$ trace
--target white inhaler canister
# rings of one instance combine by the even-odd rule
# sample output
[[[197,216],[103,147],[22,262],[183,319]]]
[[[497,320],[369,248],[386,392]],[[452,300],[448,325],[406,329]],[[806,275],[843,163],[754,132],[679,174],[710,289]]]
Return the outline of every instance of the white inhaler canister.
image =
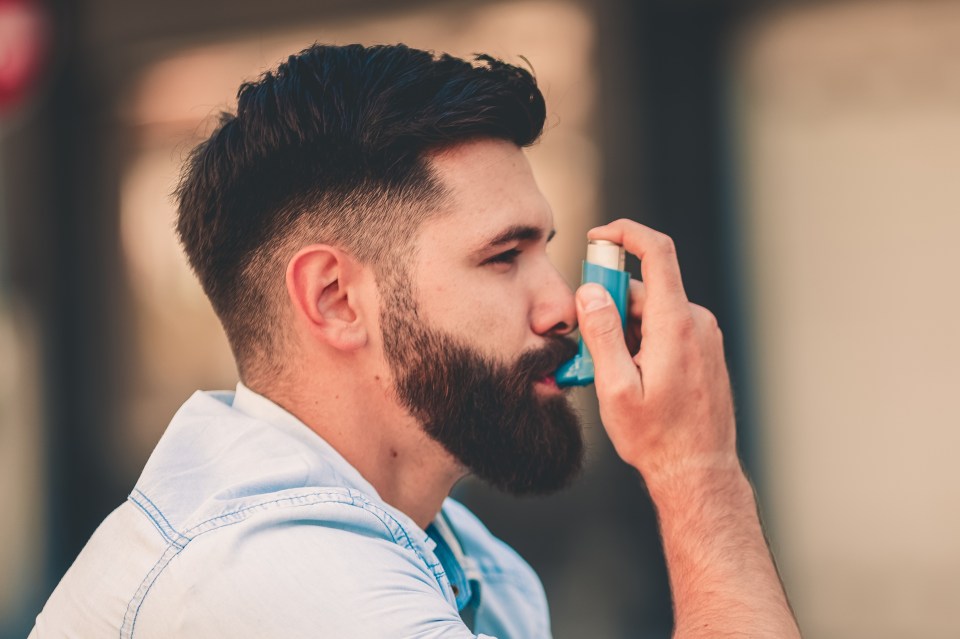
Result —
[[[624,270],[625,262],[625,253],[623,247],[613,242],[602,240],[591,240],[588,242],[586,259],[583,263],[582,284],[595,283],[602,285],[611,294],[621,318],[621,322],[625,327],[630,275]],[[556,381],[559,386],[587,385],[594,381],[594,366],[592,357],[581,336],[578,353],[574,358],[560,366],[556,374]]]

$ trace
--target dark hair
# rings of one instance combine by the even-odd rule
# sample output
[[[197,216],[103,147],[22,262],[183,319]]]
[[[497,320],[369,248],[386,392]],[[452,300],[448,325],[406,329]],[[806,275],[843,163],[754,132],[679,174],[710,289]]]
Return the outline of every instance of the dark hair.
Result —
[[[315,44],[238,90],[237,114],[222,113],[218,128],[190,154],[176,192],[179,207],[177,229],[187,257],[226,332],[242,377],[254,366],[267,365],[277,373],[278,328],[285,299],[284,275],[287,261],[303,245],[320,242],[334,244],[377,269],[398,253],[398,240],[413,238],[415,229],[435,210],[444,192],[430,170],[428,153],[475,137],[509,140],[522,147],[532,144],[541,134],[545,117],[545,101],[530,72],[486,55],[476,55],[473,62],[399,45],[335,46]]]

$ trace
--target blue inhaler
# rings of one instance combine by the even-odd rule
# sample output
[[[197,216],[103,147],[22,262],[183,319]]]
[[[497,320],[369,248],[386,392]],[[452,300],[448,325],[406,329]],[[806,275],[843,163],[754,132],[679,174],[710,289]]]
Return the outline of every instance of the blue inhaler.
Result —
[[[625,328],[630,276],[624,269],[625,252],[622,246],[606,240],[589,240],[586,259],[583,263],[582,283],[596,283],[601,285],[611,294],[621,318],[621,322]],[[594,362],[581,336],[579,344],[579,354],[559,367],[555,377],[557,383],[560,387],[591,384],[594,380]]]

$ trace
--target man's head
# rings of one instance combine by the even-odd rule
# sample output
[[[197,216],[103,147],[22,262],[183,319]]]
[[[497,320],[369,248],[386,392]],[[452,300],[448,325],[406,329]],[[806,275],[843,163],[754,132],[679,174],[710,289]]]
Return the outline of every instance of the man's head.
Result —
[[[283,273],[288,260],[302,244],[329,242],[380,272],[391,268],[421,223],[436,212],[443,190],[430,171],[427,158],[432,151],[478,137],[507,140],[520,147],[533,143],[541,133],[545,115],[544,100],[529,72],[480,55],[475,63],[402,46],[313,46],[288,59],[277,70],[239,88],[237,114],[223,114],[216,132],[194,150],[184,170],[177,193],[179,201],[178,232],[190,262],[223,325],[242,375],[258,371],[274,373],[282,366],[284,292]]]
[[[322,360],[355,383],[385,379],[367,390],[370,407],[388,394],[463,466],[511,492],[545,492],[564,485],[581,462],[582,444],[576,418],[549,375],[573,350],[567,335],[575,323],[571,292],[546,257],[546,244],[553,232],[552,212],[540,193],[521,149],[539,138],[544,119],[544,100],[529,72],[481,55],[475,63],[398,46],[311,47],[240,91],[237,115],[222,115],[220,127],[191,156],[180,185],[179,233],[190,261],[223,324],[244,380],[322,374],[311,366]],[[302,354],[314,350],[325,355],[308,363]]]

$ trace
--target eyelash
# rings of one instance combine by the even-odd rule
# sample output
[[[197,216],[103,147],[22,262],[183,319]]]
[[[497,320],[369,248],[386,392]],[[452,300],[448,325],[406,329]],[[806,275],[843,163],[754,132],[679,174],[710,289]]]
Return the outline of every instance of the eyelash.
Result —
[[[489,258],[485,262],[485,264],[513,264],[519,255],[520,255],[521,251],[515,248],[514,248]]]

